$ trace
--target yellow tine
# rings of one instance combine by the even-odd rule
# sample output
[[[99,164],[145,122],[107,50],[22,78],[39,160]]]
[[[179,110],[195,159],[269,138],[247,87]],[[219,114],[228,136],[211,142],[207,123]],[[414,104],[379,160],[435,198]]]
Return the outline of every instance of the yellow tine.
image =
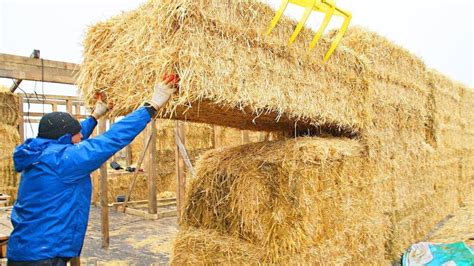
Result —
[[[329,8],[325,13],[325,17],[316,34],[311,42],[309,47],[308,52],[312,50],[316,45],[322,35],[335,11],[335,7],[334,3],[330,2],[322,2],[325,4],[329,6]]]
[[[329,58],[338,45],[342,38],[344,34],[348,27],[352,17],[352,15],[350,12],[344,11],[338,8],[336,8],[337,11],[343,14],[344,14],[345,18],[342,26],[339,30],[330,48],[326,54],[324,58],[324,62],[327,62]]]
[[[267,35],[270,34],[273,29],[276,25],[283,14],[289,2],[289,0],[282,0],[281,4],[280,5],[279,9],[276,13],[270,24],[270,25],[266,32]]]
[[[291,45],[295,40],[298,35],[305,24],[311,13],[316,2],[316,0],[311,0],[312,4],[306,7],[305,11],[301,19],[298,24],[289,40],[288,45]]]

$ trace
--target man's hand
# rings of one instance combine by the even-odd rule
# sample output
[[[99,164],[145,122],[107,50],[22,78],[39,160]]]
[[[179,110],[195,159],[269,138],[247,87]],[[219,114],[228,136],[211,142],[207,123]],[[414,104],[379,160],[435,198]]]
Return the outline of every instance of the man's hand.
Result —
[[[92,114],[93,117],[97,120],[98,120],[105,115],[108,110],[108,108],[107,104],[106,104],[100,100],[99,99],[96,103],[94,110]]]
[[[157,110],[167,103],[167,102],[171,96],[175,91],[179,81],[179,77],[178,76],[173,74],[168,74],[170,75],[164,75],[162,79],[163,81],[157,84],[154,89],[154,94],[153,92],[152,99],[148,102]]]

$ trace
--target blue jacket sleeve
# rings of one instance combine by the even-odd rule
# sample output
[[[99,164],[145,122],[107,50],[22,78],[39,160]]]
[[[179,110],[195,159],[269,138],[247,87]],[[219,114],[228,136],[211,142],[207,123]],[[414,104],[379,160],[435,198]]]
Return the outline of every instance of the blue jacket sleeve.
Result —
[[[82,121],[81,124],[82,130],[81,128],[81,133],[83,136],[83,140],[84,140],[88,139],[90,135],[91,135],[97,124],[97,122],[95,118],[91,116],[89,116],[89,117]]]
[[[94,138],[84,140],[75,145],[70,145],[63,153],[59,161],[61,165],[57,170],[59,175],[63,178],[63,182],[68,183],[75,182],[88,175],[92,172],[100,167],[104,163],[114,154],[132,142],[135,137],[143,130],[151,119],[150,115],[144,106],[128,115],[118,122],[112,125],[110,129],[104,133]]]

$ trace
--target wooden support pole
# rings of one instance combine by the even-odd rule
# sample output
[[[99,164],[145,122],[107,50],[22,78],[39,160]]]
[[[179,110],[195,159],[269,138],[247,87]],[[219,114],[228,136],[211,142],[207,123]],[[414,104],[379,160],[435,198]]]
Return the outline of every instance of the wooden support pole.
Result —
[[[57,107],[58,105],[55,103],[53,103],[52,106],[52,111],[55,112],[58,110]]]
[[[177,131],[175,129],[175,144],[177,145],[179,153],[184,161],[185,165],[188,170],[193,176],[195,175],[195,171],[188,154],[184,144],[182,142],[178,135]]]
[[[66,110],[69,114],[73,115],[73,109],[71,100],[66,100]]]
[[[108,197],[107,184],[107,162],[100,167],[100,194],[101,216],[102,240],[102,248],[109,248],[109,221],[108,206],[108,202],[107,195]],[[102,118],[99,122],[99,129],[100,135],[106,131],[106,118]]]
[[[133,175],[131,183],[130,183],[129,187],[125,200],[123,204],[123,212],[125,213],[127,205],[127,203],[128,203],[135,184],[138,173],[140,168],[143,161],[146,156],[146,152],[148,148],[151,141],[151,135],[147,140],[143,151],[140,157]]]
[[[222,147],[222,127],[216,125],[215,124],[213,128],[214,134],[214,143],[213,147],[216,148]]]
[[[127,145],[125,149],[126,157],[126,166],[130,166],[132,163],[132,150],[131,145]]]
[[[178,222],[181,218],[181,214],[184,209],[185,188],[186,184],[185,173],[185,164],[183,159],[180,155],[178,145],[176,145],[175,152],[176,171],[177,177],[177,200]],[[183,122],[179,121],[176,121],[175,130],[183,145],[185,145],[185,130]]]
[[[156,214],[157,212],[157,165],[156,140],[157,136],[156,125],[156,120],[153,118],[149,124],[149,133],[151,140],[150,139],[149,156],[148,181],[148,212],[151,214]]]

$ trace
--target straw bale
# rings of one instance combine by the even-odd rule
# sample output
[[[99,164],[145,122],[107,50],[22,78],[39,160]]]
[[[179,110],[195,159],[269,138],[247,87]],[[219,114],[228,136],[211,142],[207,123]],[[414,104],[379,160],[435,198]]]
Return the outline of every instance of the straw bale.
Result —
[[[2,151],[0,154],[0,192],[5,193],[12,197],[12,202],[14,201],[16,196],[17,188],[19,181],[19,176],[16,172],[14,168],[13,161],[13,153],[16,146],[20,144],[20,139],[18,130],[16,127],[6,124],[0,123],[0,150]]]
[[[361,27],[350,27],[344,36],[341,43],[354,51],[358,57],[362,58],[367,66],[371,66],[367,69],[370,76],[375,78],[380,81],[392,82],[410,89],[416,88],[419,90],[426,90],[425,77],[426,67],[423,61],[418,57],[414,55],[404,48],[383,37],[376,33]]]
[[[0,115],[2,118],[2,123],[14,126],[18,125],[19,121],[19,99],[16,95],[12,93],[4,86],[0,84]]]
[[[210,151],[203,156],[196,166],[197,178],[192,181],[188,194],[182,222],[183,226],[216,231],[220,234],[241,239],[264,249],[263,263],[283,263],[297,260],[301,262],[328,263],[361,263],[369,256],[378,262],[384,262],[384,223],[388,222],[377,205],[379,201],[372,189],[374,183],[372,170],[364,156],[365,148],[356,141],[336,138],[299,138],[290,140],[260,143]]]
[[[235,238],[219,234],[214,230],[207,230],[192,228],[188,228],[180,231],[174,244],[171,265],[255,265],[262,260],[263,250],[257,246]]]
[[[162,115],[167,116],[175,109],[177,119],[210,123],[244,129],[285,130],[294,131],[294,121],[299,120],[301,124],[309,122],[315,125],[352,132],[357,131],[367,122],[366,100],[368,86],[364,79],[365,67],[351,50],[340,46],[333,55],[329,63],[324,64],[321,59],[331,40],[324,38],[314,53],[306,54],[306,43],[299,42],[287,49],[287,41],[296,22],[284,18],[272,34],[268,36],[261,34],[275,13],[271,8],[257,1],[237,1],[225,2],[214,0],[192,1],[188,0],[172,1],[150,0],[139,8],[90,27],[84,42],[84,59],[78,79],[78,84],[89,104],[93,104],[95,91],[103,91],[115,105],[112,115],[121,115],[133,110],[151,95],[153,86],[160,78],[162,74],[171,71],[178,73],[181,78],[179,95],[170,102]],[[305,29],[300,35],[302,40],[311,40],[313,32]]]

